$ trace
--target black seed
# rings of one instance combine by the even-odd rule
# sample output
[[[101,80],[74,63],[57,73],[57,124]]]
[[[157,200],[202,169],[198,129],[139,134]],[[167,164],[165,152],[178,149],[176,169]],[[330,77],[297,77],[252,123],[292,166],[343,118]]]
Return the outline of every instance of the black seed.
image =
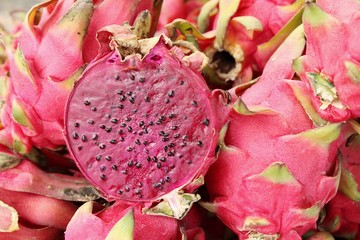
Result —
[[[106,157],[105,155],[105,159],[108,161],[111,161],[112,160],[111,156],[107,155]]]
[[[146,96],[144,100],[146,101],[144,102],[150,102],[150,97],[148,96]]]
[[[94,120],[90,119],[86,121],[90,124],[94,124],[96,122]]]
[[[127,175],[128,173],[128,171],[126,169],[121,171],[122,174]]]
[[[82,146],[78,146],[78,150],[80,151],[84,148]]]
[[[110,118],[112,116],[110,114],[106,114],[105,116],[106,118]]]
[[[96,140],[98,137],[98,135],[97,134],[93,134],[92,136],[92,140]]]
[[[170,90],[168,93],[169,98],[170,97],[173,97],[175,94],[174,90]]]
[[[97,108],[96,107],[92,107],[91,111],[92,110],[93,111],[97,111]]]
[[[168,150],[168,146],[164,146],[163,150],[164,149],[166,152]]]
[[[83,142],[86,142],[87,140],[87,139],[86,135],[83,135],[81,139],[82,139]]]
[[[135,75],[130,75],[130,79],[133,80],[135,80]]]
[[[162,185],[165,184],[165,180],[163,179],[161,179],[160,182]]]
[[[184,81],[182,80],[178,83],[180,83],[180,85],[184,85]]]
[[[158,125],[162,124],[162,120],[161,122],[160,120],[155,123]]]
[[[151,160],[150,155],[149,157],[148,155],[146,159],[149,163]]]
[[[118,89],[117,94],[122,95],[123,94],[123,90],[119,90]]]
[[[127,118],[124,120],[128,122],[132,120],[132,118],[128,116],[129,117],[125,117]]]
[[[165,179],[166,182],[170,182],[171,178],[168,176],[166,176]]]
[[[152,158],[153,162],[157,162],[158,160],[156,156],[153,156]]]
[[[198,140],[197,145],[201,147],[202,145],[203,147],[203,145],[202,141],[199,141]]]
[[[121,95],[119,98],[120,101],[122,102],[126,100],[126,96],[125,95]]]
[[[74,125],[74,127],[79,127],[81,125],[77,122],[75,122]]]
[[[166,105],[167,104],[170,102],[169,98],[166,98],[165,101]]]
[[[173,143],[168,144],[169,147],[175,147],[175,144]]]
[[[143,83],[144,81],[145,83],[145,78],[141,77],[140,79],[139,77],[139,82]]]
[[[126,193],[127,192],[131,191],[130,190],[130,189],[127,185],[125,188]]]
[[[181,154],[177,157],[179,157],[179,159],[183,158],[183,155]]]
[[[104,129],[106,130],[105,131],[109,133],[110,132],[112,131],[112,127],[108,127]]]
[[[120,126],[122,127],[126,127],[127,126],[126,123],[121,123]]]
[[[133,150],[133,147],[129,147],[131,146],[127,147],[127,149],[125,149],[129,152]]]
[[[118,132],[118,134],[123,134],[123,130],[121,129],[119,129]]]
[[[174,152],[170,151],[168,152],[168,156],[174,156],[176,154]]]
[[[140,163],[136,163],[135,167],[136,165],[136,168],[139,168],[137,169],[141,168],[142,164]]]
[[[105,171],[106,167],[102,165],[101,167],[100,165],[100,171]]]
[[[121,109],[124,109],[124,105],[120,104],[117,106],[117,107]]]
[[[120,76],[118,75],[116,75],[115,78],[115,80],[120,80]]]
[[[202,121],[202,125],[203,124],[207,126],[209,126],[209,119],[205,119]]]
[[[188,136],[187,138],[187,135],[183,135],[182,138],[183,140],[187,140]]]
[[[137,189],[133,192],[135,192],[136,195],[137,193],[137,195],[141,193],[141,189]]]
[[[180,134],[176,134],[175,133],[174,138],[179,138],[180,136]]]
[[[116,171],[118,169],[116,165],[112,165],[112,169]]]
[[[73,139],[78,139],[79,136],[78,135],[75,131],[73,134]]]
[[[147,128],[145,128],[144,131],[145,134],[148,134],[149,133]]]
[[[155,189],[156,188],[159,188],[161,185],[161,183],[157,183],[153,185]]]
[[[172,114],[174,113],[170,114],[169,113],[169,118],[172,119],[177,116],[175,115],[177,114]]]
[[[119,141],[123,142],[125,140],[124,137],[120,137],[119,140]]]
[[[123,192],[122,190],[118,190],[118,194],[120,195],[124,193]]]
[[[140,121],[139,124],[140,127],[144,126],[145,122],[144,124],[144,121]]]
[[[160,136],[164,136],[165,132],[163,131],[159,131],[159,133],[158,133]]]
[[[91,104],[90,101],[86,100],[85,99],[84,104],[87,106]]]
[[[134,104],[133,103],[135,102],[135,98],[134,97],[130,97],[129,99],[130,103]]]
[[[162,141],[165,142],[169,141],[169,138],[165,137],[164,138],[163,136]]]
[[[165,162],[166,160],[166,158],[165,157],[161,157],[160,160],[161,162]]]
[[[143,131],[139,131],[138,134],[140,136],[141,136],[145,133]]]
[[[159,168],[161,168],[161,163],[159,161],[157,164],[157,168],[161,169]]]
[[[191,104],[194,106],[198,106],[198,104],[194,99]]]
[[[115,124],[118,123],[118,119],[114,118],[110,120],[112,121],[111,122]]]
[[[106,180],[106,175],[105,174],[101,174],[100,177],[102,180]]]
[[[162,115],[159,117],[160,122],[161,121],[162,121],[166,120],[166,116]]]
[[[103,124],[102,124],[99,126],[101,129],[105,129],[107,127]]]
[[[143,145],[146,145],[144,146],[148,145],[148,141],[143,141]]]
[[[101,157],[101,155],[97,155],[96,158],[97,161],[100,161]]]
[[[106,147],[106,145],[104,144],[100,144],[99,147],[101,149],[105,149]]]
[[[140,182],[138,182],[137,185],[138,187],[142,187],[144,185]]]
[[[173,130],[177,130],[178,128],[178,126],[172,126],[171,129]]]
[[[132,132],[133,130],[131,126],[128,126],[127,128],[129,132]]]
[[[100,143],[97,141],[96,141],[93,143],[97,146],[99,146]]]
[[[184,142],[183,142],[179,145],[182,147],[186,146],[187,144]]]
[[[140,145],[141,143],[139,139],[136,139],[135,142],[135,144]]]
[[[153,126],[154,124],[153,120],[152,122],[151,120],[148,124],[148,125]]]

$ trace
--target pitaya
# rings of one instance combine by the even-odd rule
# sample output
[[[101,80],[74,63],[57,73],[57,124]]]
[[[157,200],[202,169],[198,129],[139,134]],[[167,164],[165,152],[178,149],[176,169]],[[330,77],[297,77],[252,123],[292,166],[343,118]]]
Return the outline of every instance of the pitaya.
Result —
[[[358,43],[360,22],[359,19],[360,3],[355,0],[336,1],[320,0],[319,1],[306,3],[303,19],[307,41],[306,54],[297,60],[294,65],[295,69],[312,93],[312,102],[321,116],[328,121],[337,122],[341,122],[351,118],[356,118],[360,117],[360,106],[359,102],[360,96],[360,46]]]
[[[64,109],[67,96],[72,88],[74,82],[84,69],[87,63],[93,59],[98,53],[98,46],[95,35],[100,28],[108,24],[128,22],[133,23],[139,12],[148,9],[150,14],[159,11],[153,8],[160,1],[93,0],[48,0],[33,7],[26,16],[24,24],[20,29],[19,36],[12,45],[7,45],[7,51],[10,63],[10,74],[11,80],[7,88],[8,93],[1,118],[5,128],[1,133],[1,142],[10,146],[22,154],[29,152],[32,147],[55,149],[65,146],[63,134]],[[155,13],[152,20],[156,22],[157,17]]]
[[[360,190],[359,186],[360,180],[360,135],[352,129],[351,125],[354,125],[357,130],[360,131],[360,125],[355,121],[347,123],[347,128],[345,128],[347,141],[341,145],[339,150],[341,155],[342,171],[338,194],[327,204],[325,211],[325,217],[320,223],[320,227],[327,230],[337,237],[343,239],[360,239]]]
[[[119,199],[129,201],[150,203],[165,199],[156,206],[146,212],[156,212],[178,218],[182,218],[193,202],[199,200],[199,195],[191,193],[202,183],[204,174],[215,158],[215,153],[218,137],[218,125],[213,108],[213,96],[201,76],[197,71],[207,60],[199,51],[185,57],[181,48],[171,46],[171,41],[164,36],[139,41],[129,28],[114,25],[104,29],[98,33],[104,53],[89,66],[75,86],[68,100],[65,119],[65,130],[68,147],[81,171],[104,195],[108,199]],[[112,52],[110,47],[117,49]]]
[[[305,41],[302,28],[298,27],[271,58],[258,82],[244,92],[235,104],[229,115],[229,121],[226,128],[221,131],[220,150],[218,159],[210,168],[205,179],[206,185],[210,195],[210,203],[201,203],[206,208],[216,213],[221,220],[238,235],[240,239],[300,239],[303,234],[316,227],[316,223],[321,209],[335,195],[338,185],[340,172],[337,166],[337,144],[340,134],[340,124],[327,124],[318,116],[307,98],[308,94],[301,81],[290,80],[294,74],[291,68],[292,61],[302,53]]]
[[[199,43],[199,47],[209,56],[210,60],[209,68],[206,68],[205,71],[210,83],[217,87],[221,86],[218,80],[225,81],[235,81],[235,85],[240,83],[247,82],[258,76],[261,72],[265,64],[273,52],[290,32],[301,23],[301,9],[303,5],[303,0],[294,1],[294,0],[273,1],[269,0],[261,1],[245,1],[233,0],[231,1],[215,0],[205,2],[199,14],[197,24],[198,30],[193,27],[189,27],[189,23],[183,20],[177,19],[168,26],[172,36],[180,38],[184,37],[188,40],[194,41],[194,37]],[[174,28],[180,30],[182,36],[178,37]],[[227,84],[221,87],[227,87]]]

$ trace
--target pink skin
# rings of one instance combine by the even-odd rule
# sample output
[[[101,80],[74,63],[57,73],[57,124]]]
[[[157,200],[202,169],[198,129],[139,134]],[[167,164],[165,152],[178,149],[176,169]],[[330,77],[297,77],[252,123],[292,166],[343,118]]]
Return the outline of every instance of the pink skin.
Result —
[[[301,57],[302,68],[299,72],[300,77],[308,86],[309,90],[313,90],[312,89],[306,76],[307,72],[321,73],[327,76],[335,87],[339,100],[344,107],[342,108],[332,105],[324,109],[322,108],[320,98],[313,93],[312,101],[321,116],[325,119],[332,122],[341,122],[352,118],[356,118],[360,117],[360,107],[358,103],[360,88],[357,80],[352,78],[347,69],[345,63],[351,61],[359,70],[360,49],[356,39],[359,39],[359,32],[355,30],[360,27],[357,13],[360,9],[358,2],[353,0],[348,0],[340,2],[334,2],[326,0],[321,0],[314,4],[308,4],[315,7],[305,8],[304,21],[305,34],[307,35],[307,47],[305,56]],[[318,24],[312,21],[318,16],[320,12],[324,16],[322,21]],[[307,15],[307,9],[312,9],[316,7],[318,9],[316,13],[309,10]]]
[[[0,200],[5,203],[16,209],[21,219],[25,220],[29,223],[41,226],[48,226],[53,227],[64,230],[75,212],[77,208],[73,203],[44,196],[30,193],[20,192],[11,191],[0,188]]]
[[[63,239],[63,234],[64,236],[63,230],[57,228],[51,227],[44,227],[32,228],[25,225],[20,224],[20,229],[16,231],[7,233],[0,233],[0,239],[13,240],[27,239],[46,240],[52,239],[53,240],[59,240]]]

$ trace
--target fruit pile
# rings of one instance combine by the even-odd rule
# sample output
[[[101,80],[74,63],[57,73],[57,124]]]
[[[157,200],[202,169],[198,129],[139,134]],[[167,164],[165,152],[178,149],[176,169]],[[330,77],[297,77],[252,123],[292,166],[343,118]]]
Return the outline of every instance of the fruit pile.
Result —
[[[34,6],[11,26],[0,27],[0,239],[73,240],[152,240],[235,240],[301,240],[360,239],[360,43],[360,2],[356,0],[171,0],[47,0]]]

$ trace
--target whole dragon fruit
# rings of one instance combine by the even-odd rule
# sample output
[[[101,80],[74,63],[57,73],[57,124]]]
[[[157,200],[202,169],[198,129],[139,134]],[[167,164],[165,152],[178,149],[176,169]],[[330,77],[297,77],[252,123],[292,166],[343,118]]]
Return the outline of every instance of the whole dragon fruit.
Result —
[[[294,65],[297,72],[312,93],[312,102],[316,109],[323,118],[329,121],[336,122],[341,122],[352,118],[356,118],[360,117],[360,107],[359,103],[360,93],[360,46],[357,42],[359,35],[360,22],[358,16],[360,9],[360,5],[358,1],[354,0],[338,1],[320,0],[320,1],[306,3],[303,20],[307,41],[306,54],[298,59]]]
[[[182,218],[193,202],[199,200],[199,195],[191,193],[199,186],[203,184],[203,176],[211,163],[215,161],[215,153],[218,137],[218,124],[213,106],[219,98],[217,93],[212,94],[198,71],[207,59],[201,52],[195,52],[190,55],[185,55],[181,48],[173,46],[170,40],[163,36],[140,40],[132,32],[130,28],[113,25],[103,29],[98,34],[104,53],[92,63],[88,67],[76,84],[68,100],[65,119],[65,133],[68,147],[82,173],[109,199],[119,199],[129,201],[147,203],[147,211]],[[151,203],[159,201],[163,200],[153,207]]]
[[[301,81],[291,79],[294,73],[291,67],[292,61],[302,53],[305,41],[303,34],[303,30],[300,26],[290,36],[271,58],[258,82],[244,92],[235,104],[229,115],[227,127],[223,129],[220,135],[220,152],[217,160],[210,168],[205,179],[206,185],[210,195],[210,203],[201,203],[206,208],[216,213],[221,220],[238,235],[240,239],[301,239],[302,235],[311,229],[316,228],[316,222],[322,208],[336,193],[340,175],[337,165],[337,144],[340,134],[340,124],[328,124],[318,116],[312,107],[308,98],[309,94]]]
[[[98,53],[98,44],[96,40],[96,32],[102,27],[109,24],[126,22],[133,23],[140,12],[147,9],[149,15],[154,13],[153,20],[155,24],[157,18],[155,6],[160,1],[88,0],[48,0],[33,7],[28,13],[13,43],[7,45],[7,53],[10,64],[10,80],[6,87],[7,95],[0,122],[6,127],[1,133],[1,142],[10,146],[20,153],[28,153],[33,146],[40,148],[57,149],[66,145],[63,135],[64,108],[67,97],[73,86],[74,82],[84,69],[87,63],[93,59]]]

